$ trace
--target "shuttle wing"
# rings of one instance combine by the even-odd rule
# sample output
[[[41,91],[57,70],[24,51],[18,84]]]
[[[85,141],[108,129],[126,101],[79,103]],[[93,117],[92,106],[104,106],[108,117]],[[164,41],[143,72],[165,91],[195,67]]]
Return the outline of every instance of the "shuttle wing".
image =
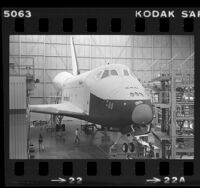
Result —
[[[66,103],[54,104],[49,104],[33,105],[29,105],[29,108],[30,112],[42,113],[47,114],[54,114],[72,117],[77,117],[77,118],[85,116],[87,116],[87,114],[81,109],[69,102],[64,102]]]

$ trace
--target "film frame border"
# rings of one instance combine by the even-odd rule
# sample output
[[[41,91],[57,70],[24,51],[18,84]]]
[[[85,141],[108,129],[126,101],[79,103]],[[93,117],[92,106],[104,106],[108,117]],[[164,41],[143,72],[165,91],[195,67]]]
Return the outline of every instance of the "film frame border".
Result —
[[[83,181],[82,185],[130,185],[145,185],[145,178],[167,176],[171,177],[176,176],[178,177],[183,176],[188,179],[184,185],[194,185],[199,184],[200,168],[200,152],[198,149],[198,143],[200,143],[200,137],[197,136],[200,131],[200,127],[195,126],[194,141],[194,146],[195,152],[194,160],[166,160],[162,159],[150,160],[141,160],[137,159],[131,160],[93,160],[95,159],[88,160],[84,159],[80,160],[37,160],[10,160],[8,154],[9,138],[7,136],[9,132],[5,125],[9,124],[8,119],[8,99],[6,94],[8,93],[8,70],[9,40],[9,35],[32,34],[42,35],[47,34],[73,35],[84,34],[128,35],[194,35],[195,40],[195,84],[199,80],[199,76],[196,72],[200,70],[200,65],[197,63],[200,58],[200,53],[196,50],[200,48],[200,34],[199,36],[200,21],[198,18],[192,19],[184,19],[178,16],[172,19],[160,19],[154,18],[136,19],[133,12],[139,8],[88,8],[73,8],[53,9],[51,8],[47,9],[27,8],[34,15],[32,18],[18,19],[11,18],[7,19],[2,19],[3,28],[2,32],[3,44],[3,78],[4,94],[5,98],[4,103],[4,137],[5,145],[5,170],[6,178],[5,183],[8,185],[50,185],[55,184],[49,181],[51,178],[60,177],[66,178],[71,176],[76,177],[82,177]],[[199,90],[195,86],[195,122],[199,122],[199,118],[197,113],[199,108],[197,104],[200,104],[197,96],[199,96]],[[63,172],[63,165],[68,162],[72,164],[71,175],[67,174]],[[88,162],[92,166],[96,164],[96,173],[87,169]],[[71,30],[64,30],[63,23],[67,23],[71,22]],[[43,23],[47,22],[48,29],[44,27],[40,31],[39,22]],[[44,167],[48,166],[48,172],[40,171],[38,166]],[[176,16],[180,13],[181,9],[174,8]],[[8,8],[8,10],[21,10],[18,8]],[[199,10],[196,8],[186,9],[189,10]],[[172,8],[166,8],[163,10],[171,10]],[[143,172],[136,171],[143,168]],[[137,23],[139,26],[139,32],[137,29]],[[193,167],[193,171],[187,171]],[[16,175],[14,169],[18,169]],[[149,10],[154,10],[151,8],[145,8]],[[162,10],[157,7],[156,10]],[[193,30],[189,29],[193,26]],[[165,170],[161,170],[164,166]],[[56,17],[51,16],[56,14]],[[163,27],[164,24],[164,31],[162,31]]]

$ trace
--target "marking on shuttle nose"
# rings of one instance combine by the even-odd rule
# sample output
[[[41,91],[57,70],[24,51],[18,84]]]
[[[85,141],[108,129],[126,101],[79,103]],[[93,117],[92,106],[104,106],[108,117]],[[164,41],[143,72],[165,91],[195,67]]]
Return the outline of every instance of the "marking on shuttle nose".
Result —
[[[135,105],[138,105],[144,103],[142,101],[139,101],[135,102]]]

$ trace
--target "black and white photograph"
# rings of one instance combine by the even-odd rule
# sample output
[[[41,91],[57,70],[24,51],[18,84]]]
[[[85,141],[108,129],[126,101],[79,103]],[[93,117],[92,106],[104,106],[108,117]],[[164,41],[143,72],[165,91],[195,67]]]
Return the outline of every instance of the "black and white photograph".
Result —
[[[16,159],[128,159],[194,159],[194,78],[194,36],[190,35],[10,35],[9,40],[9,159]]]

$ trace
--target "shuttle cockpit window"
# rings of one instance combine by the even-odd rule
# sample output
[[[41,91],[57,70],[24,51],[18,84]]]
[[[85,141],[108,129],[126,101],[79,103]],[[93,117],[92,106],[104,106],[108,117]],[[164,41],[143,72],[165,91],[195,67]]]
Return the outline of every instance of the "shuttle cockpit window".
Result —
[[[124,76],[129,76],[129,74],[127,70],[123,70],[124,74]]]
[[[111,70],[110,73],[111,71],[111,75],[115,76],[119,75],[118,74],[116,70]]]
[[[109,71],[107,70],[106,69],[103,73],[101,78],[103,79],[104,78],[109,76]]]

